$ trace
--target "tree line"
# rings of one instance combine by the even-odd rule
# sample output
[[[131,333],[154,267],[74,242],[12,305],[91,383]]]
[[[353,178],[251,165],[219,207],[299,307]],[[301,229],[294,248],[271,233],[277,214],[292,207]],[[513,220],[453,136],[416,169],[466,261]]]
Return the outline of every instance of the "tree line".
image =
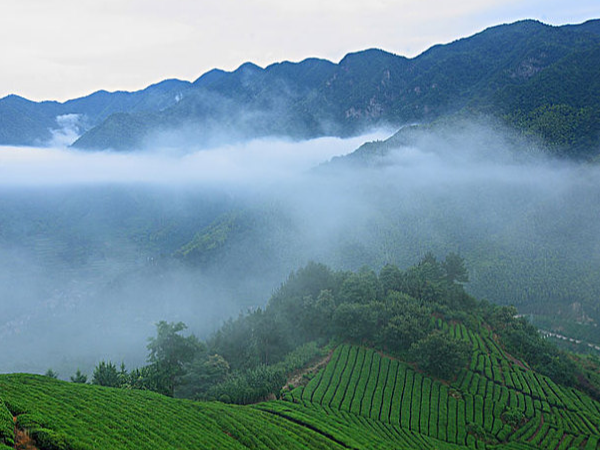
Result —
[[[378,273],[366,267],[356,272],[334,271],[325,265],[312,262],[290,275],[273,295],[265,307],[255,309],[228,321],[209,339],[201,341],[192,334],[185,336],[186,324],[161,322],[157,323],[156,336],[149,339],[147,365],[130,371],[105,360],[96,365],[91,383],[107,386],[152,390],[170,396],[198,399],[213,399],[237,403],[252,403],[277,394],[286,383],[287,375],[323,354],[323,349],[344,342],[370,347],[412,363],[420,370],[436,378],[449,380],[471,360],[472,348],[465,342],[450,335],[438,325],[442,322],[458,322],[475,331],[484,325],[492,328],[508,351],[562,384],[577,385],[577,367],[569,357],[539,336],[536,328],[517,316],[514,308],[497,306],[471,297],[463,288],[469,277],[464,261],[458,254],[450,253],[442,262],[429,252],[415,266],[402,270],[393,265],[386,265]],[[73,382],[86,382],[87,378],[79,372],[72,377]]]

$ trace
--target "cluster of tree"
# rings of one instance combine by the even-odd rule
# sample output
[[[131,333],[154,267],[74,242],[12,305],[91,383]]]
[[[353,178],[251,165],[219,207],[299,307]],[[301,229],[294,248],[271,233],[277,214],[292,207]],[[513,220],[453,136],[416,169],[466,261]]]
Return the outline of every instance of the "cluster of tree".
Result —
[[[509,353],[528,362],[531,367],[548,376],[557,383],[569,386],[577,386],[578,367],[569,355],[541,336],[538,329],[530,323],[523,317],[518,317],[516,307],[503,307],[482,303],[482,307],[486,321],[500,337],[501,341]]]
[[[101,361],[94,369],[91,380],[91,384],[109,387],[151,390],[169,396],[174,396],[190,398],[198,397],[198,393],[205,392],[211,387],[225,380],[229,370],[229,364],[219,355],[209,354],[206,345],[192,334],[188,336],[182,335],[187,326],[183,323],[169,323],[162,321],[157,324],[157,336],[149,339],[148,348],[148,365],[128,371],[123,363],[119,367],[111,361]],[[79,383],[87,383],[89,378],[78,369],[75,375],[70,377],[72,382]],[[57,377],[56,373],[50,369],[45,376]]]
[[[536,328],[525,319],[518,317],[515,307],[501,307],[485,301],[478,301],[466,293],[463,284],[469,281],[463,258],[452,253],[440,262],[431,254],[426,254],[418,264],[404,271],[393,265],[384,266],[378,274],[366,268],[356,272],[336,272],[321,264],[312,263],[292,274],[273,296],[266,307],[249,313],[225,324],[207,343],[211,350],[223,356],[235,371],[250,370],[262,364],[273,364],[282,359],[289,351],[306,342],[315,341],[323,344],[331,339],[360,344],[379,349],[417,364],[420,369],[434,376],[447,379],[454,375],[468,360],[471,350],[465,343],[440,332],[435,325],[434,317],[459,321],[476,332],[482,322],[490,326],[508,352],[523,360],[558,383],[592,389],[581,384],[581,369],[570,356],[542,337]]]
[[[516,309],[512,307],[499,307],[484,301],[479,302],[465,292],[462,284],[469,280],[463,259],[454,253],[439,261],[431,254],[427,254],[417,265],[404,271],[393,265],[386,265],[378,274],[367,268],[354,272],[334,271],[322,264],[312,263],[292,274],[274,294],[264,309],[260,308],[227,322],[207,342],[201,342],[193,335],[183,336],[186,326],[182,323],[157,323],[157,335],[148,341],[148,365],[128,372],[122,364],[119,370],[112,362],[102,362],[95,368],[91,382],[98,385],[152,390],[166,395],[198,399],[213,399],[236,403],[256,402],[278,393],[285,384],[289,374],[323,353],[320,349],[328,343],[347,342],[376,348],[416,364],[419,369],[435,377],[450,380],[470,359],[472,348],[467,342],[454,338],[440,329],[438,319],[459,321],[475,331],[484,322],[492,328],[508,351],[561,384],[577,385],[578,368],[569,357],[541,337],[536,329],[524,319],[516,317]],[[75,382],[87,382],[86,377],[78,371],[71,379]]]
[[[436,332],[433,317],[434,313],[449,316],[452,311],[465,311],[477,303],[465,292],[462,285],[468,278],[463,259],[454,253],[449,255],[441,263],[431,254],[427,254],[417,266],[404,271],[393,265],[387,265],[378,274],[366,268],[356,272],[335,272],[322,264],[312,263],[292,274],[273,296],[265,309],[258,309],[226,323],[207,343],[210,349],[224,357],[234,370],[250,370],[262,364],[272,364],[282,360],[290,351],[307,342],[315,341],[324,344],[332,339],[367,345],[416,362],[414,355],[418,355],[420,365],[435,376],[446,377],[449,372],[444,369],[437,370],[435,364],[429,364],[422,358],[439,359],[436,352],[423,352],[431,335]],[[448,353],[446,361],[461,366],[468,355],[462,343],[446,336],[446,343],[458,351]]]

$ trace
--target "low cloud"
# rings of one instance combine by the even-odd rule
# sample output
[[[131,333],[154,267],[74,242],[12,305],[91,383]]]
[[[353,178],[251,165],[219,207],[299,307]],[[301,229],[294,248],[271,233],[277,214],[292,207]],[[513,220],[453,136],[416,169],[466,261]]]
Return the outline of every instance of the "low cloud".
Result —
[[[52,148],[65,148],[69,146],[78,139],[81,133],[81,122],[82,116],[79,114],[67,114],[63,115],[60,115],[56,117],[58,128],[50,130],[52,137],[47,145]]]
[[[159,149],[142,153],[86,152],[62,148],[0,147],[0,185],[25,186],[112,183],[187,184],[263,184],[290,179],[333,157],[353,152],[363,141],[386,137],[388,133],[381,131],[368,135],[349,139],[323,138],[300,142],[272,139],[264,139],[181,154],[181,150]],[[76,115],[62,116],[63,128],[55,134],[55,141],[69,142],[79,119]]]

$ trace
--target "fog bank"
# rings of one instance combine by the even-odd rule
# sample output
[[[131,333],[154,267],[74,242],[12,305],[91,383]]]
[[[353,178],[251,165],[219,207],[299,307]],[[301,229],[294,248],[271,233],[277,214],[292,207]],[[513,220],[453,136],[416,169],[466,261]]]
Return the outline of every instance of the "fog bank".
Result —
[[[333,157],[351,152],[366,140],[385,137],[384,133],[348,140],[325,138],[307,142],[258,141],[188,154],[174,154],[159,150],[144,154],[86,153],[62,149],[0,148],[0,338],[5,344],[0,372],[57,370],[65,379],[79,367],[88,370],[101,359],[124,360],[129,368],[144,363],[146,341],[159,320],[184,321],[197,336],[205,337],[227,318],[251,307],[262,306],[290,272],[311,260],[327,263],[336,269],[379,268],[390,262],[406,268],[430,250],[440,257],[453,250],[464,256],[471,274],[470,292],[495,302],[518,305],[523,311],[545,311],[551,304],[567,316],[600,319],[597,302],[600,297],[600,167],[555,160],[530,147],[526,147],[495,128],[469,123],[452,129],[425,133],[410,143],[356,164],[333,164],[314,170],[309,169]]]

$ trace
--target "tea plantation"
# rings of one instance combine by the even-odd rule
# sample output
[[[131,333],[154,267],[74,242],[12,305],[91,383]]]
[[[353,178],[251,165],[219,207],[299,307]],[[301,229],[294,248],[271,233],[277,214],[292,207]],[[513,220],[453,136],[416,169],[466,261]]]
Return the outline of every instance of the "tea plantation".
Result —
[[[118,387],[102,386],[96,372],[91,384],[60,381],[48,376],[21,374],[0,375],[0,448],[52,450],[133,449],[139,450],[236,449],[396,449],[598,450],[600,438],[600,366],[597,358],[565,353],[552,346],[523,318],[516,317],[514,308],[500,307],[468,297],[460,284],[466,277],[460,258],[449,255],[442,264],[429,256],[417,266],[404,272],[388,265],[380,272],[336,273],[321,265],[310,265],[289,277],[265,308],[229,322],[206,344],[178,334],[184,325],[158,324],[170,333],[150,341],[151,356],[175,342],[193,349],[198,360],[178,372],[165,372],[162,358],[150,358],[151,365],[131,372]],[[174,375],[168,389],[148,382],[165,373]]]
[[[316,376],[304,387],[297,388],[286,395],[286,399],[294,403],[294,408],[286,404],[284,417],[304,417],[306,408],[319,408],[326,413],[361,418],[376,422],[383,426],[407,431],[472,448],[483,448],[502,444],[502,448],[526,448],[563,449],[577,448],[596,449],[600,435],[599,424],[600,404],[581,392],[571,388],[561,387],[505,353],[482,328],[482,334],[471,333],[462,325],[445,326],[447,332],[470,342],[475,350],[469,367],[462,370],[450,385],[426,376],[400,361],[386,357],[373,350],[355,346],[343,345],[337,348],[327,368]],[[260,409],[271,408],[280,412],[281,405],[272,406],[265,404]]]
[[[328,364],[304,385],[285,392],[283,399],[243,406],[175,399],[151,392],[69,383],[38,375],[13,374],[0,376],[0,438],[9,449],[15,445],[15,429],[27,430],[40,450],[113,449],[233,449],[239,448],[276,449],[394,448],[403,449],[558,449],[597,449],[600,438],[600,404],[578,390],[562,387],[506,353],[483,326],[478,334],[461,325],[438,321],[436,325],[444,332],[470,343],[474,350],[471,362],[449,383],[426,376],[412,366],[366,347],[342,344],[335,349]]]

